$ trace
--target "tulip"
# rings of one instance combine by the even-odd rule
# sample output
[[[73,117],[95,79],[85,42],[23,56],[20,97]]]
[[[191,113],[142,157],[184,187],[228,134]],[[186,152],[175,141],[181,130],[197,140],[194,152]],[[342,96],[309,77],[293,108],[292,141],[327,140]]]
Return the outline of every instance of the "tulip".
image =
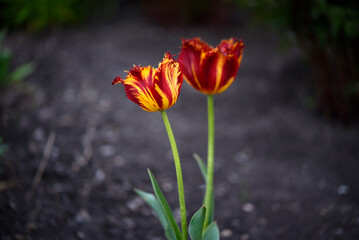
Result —
[[[118,76],[113,80],[112,85],[120,83],[124,85],[127,97],[132,101],[139,105],[143,109],[150,112],[163,111],[173,106],[177,100],[182,86],[183,78],[179,67],[179,63],[174,60],[169,53],[166,53],[162,62],[160,62],[158,68],[156,69],[149,66],[145,67],[135,66],[130,70],[128,72],[126,79],[122,79]]]
[[[139,105],[143,110],[150,112],[160,111],[162,116],[169,139],[173,155],[175,165],[179,198],[181,217],[182,234],[180,231],[173,217],[166,200],[164,198],[151,172],[149,173],[154,190],[156,194],[156,199],[149,194],[139,190],[135,191],[146,201],[150,201],[149,205],[154,208],[158,216],[162,216],[163,220],[168,222],[162,222],[167,236],[176,236],[177,239],[187,240],[187,230],[186,209],[183,183],[183,179],[180,160],[176,142],[174,136],[167,114],[165,110],[173,106],[177,101],[183,81],[182,74],[179,67],[179,63],[174,60],[169,53],[166,53],[162,61],[156,69],[149,66],[145,67],[135,66],[129,71],[125,80],[117,76],[113,81],[112,86],[120,82],[124,85],[127,97],[132,101]],[[148,195],[152,200],[148,200]],[[156,206],[160,206],[158,209]]]
[[[211,95],[220,93],[224,91],[233,83],[241,63],[244,46],[243,42],[232,38],[227,40],[223,40],[217,47],[213,48],[198,38],[194,38],[192,39],[182,40],[182,45],[180,54],[177,61],[180,63],[180,67],[186,81],[197,90],[205,94]]]
[[[222,40],[220,44],[214,48],[201,40],[200,38],[195,38],[191,39],[182,39],[182,45],[178,60],[182,72],[186,81],[197,90],[207,95],[208,123],[208,141],[206,181],[206,190],[204,198],[204,203],[208,210],[205,215],[204,228],[210,225],[213,220],[214,212],[214,194],[213,185],[214,163],[215,130],[214,117],[214,108],[213,95],[225,91],[233,82],[236,76],[241,63],[244,46],[243,42],[234,38],[226,40]]]

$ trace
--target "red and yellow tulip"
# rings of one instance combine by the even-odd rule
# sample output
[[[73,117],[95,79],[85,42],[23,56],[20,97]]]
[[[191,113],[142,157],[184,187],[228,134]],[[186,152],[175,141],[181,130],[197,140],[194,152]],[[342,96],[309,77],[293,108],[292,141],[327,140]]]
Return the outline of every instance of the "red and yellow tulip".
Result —
[[[161,63],[160,61],[158,68],[153,68],[150,66],[145,67],[135,66],[127,72],[128,74],[126,79],[122,79],[118,76],[113,80],[112,85],[120,83],[124,85],[127,97],[132,101],[139,105],[143,109],[150,112],[159,111],[163,111],[173,106],[176,102],[178,98],[183,80],[182,74],[179,67],[179,63],[175,61],[169,53],[166,53]]]
[[[241,63],[244,46],[243,42],[240,39],[239,41],[233,38],[227,40],[223,40],[218,46],[214,48],[198,38],[194,38],[192,39],[182,39],[182,45],[180,54],[178,60],[180,67],[185,79],[192,87],[205,94],[211,95],[220,93],[227,89],[231,85],[235,78]]]

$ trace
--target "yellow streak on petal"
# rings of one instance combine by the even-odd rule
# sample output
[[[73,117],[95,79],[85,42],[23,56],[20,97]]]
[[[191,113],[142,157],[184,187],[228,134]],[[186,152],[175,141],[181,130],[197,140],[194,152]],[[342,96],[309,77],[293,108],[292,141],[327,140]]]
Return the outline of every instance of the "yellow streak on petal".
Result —
[[[159,111],[160,109],[159,105],[158,104],[150,91],[148,91],[147,87],[144,87],[145,91],[140,87],[138,85],[139,82],[131,76],[129,75],[126,79],[126,84],[130,85],[135,88],[137,92],[135,95],[141,105],[142,108],[147,111]],[[141,70],[141,75],[142,79],[147,79],[149,78],[152,82],[153,80],[153,76],[149,76],[151,72],[151,67],[149,66],[142,69]],[[146,84],[148,84],[147,81]]]
[[[192,85],[194,84],[192,84],[192,83],[188,81],[190,84],[191,85],[194,87],[197,88],[201,89],[202,88],[198,78],[196,74],[194,65],[195,64],[191,63],[191,67],[192,73],[194,77],[195,81],[197,85],[197,87]]]
[[[149,91],[147,87],[146,88],[146,94],[145,94],[147,99],[144,98],[143,100],[143,104],[147,106],[147,108],[151,111],[159,111],[161,108],[158,104],[151,92]],[[147,85],[152,85],[155,79],[155,76],[154,76],[157,69],[151,69],[150,65],[149,67],[145,67],[141,74],[143,78],[144,79],[148,79],[152,82],[146,82]],[[150,76],[151,70],[153,70],[152,72],[152,76]]]
[[[207,53],[208,52],[206,52],[202,50],[201,53],[200,60],[200,64],[199,65],[201,66],[205,57]]]
[[[151,66],[148,66],[141,69],[141,75],[142,79],[146,80],[145,83],[148,84],[150,83],[146,81],[149,79],[152,83],[153,79],[151,75],[150,77],[151,69],[152,71]]]
[[[179,93],[180,84],[178,84],[178,78],[180,75],[179,67],[179,63],[177,62],[172,64],[171,64],[169,69],[167,73],[168,74],[167,76],[170,82],[171,82],[170,86],[172,95],[172,99],[173,103],[170,105],[173,105],[177,100]]]
[[[197,85],[198,86],[194,86],[185,76],[186,81],[193,87],[195,88],[202,89],[202,87],[195,70],[195,67],[193,62],[191,62],[191,68],[194,79]],[[202,65],[205,58],[208,53],[209,52],[207,52],[203,50],[201,52],[199,66],[201,66]]]
[[[158,111],[160,111],[161,108],[159,106],[156,101],[155,101],[147,95],[140,95],[138,98],[140,103],[141,103],[144,109],[151,112]]]
[[[170,103],[168,98],[167,97],[157,84],[155,86],[155,90],[158,92],[162,99],[162,105],[161,110],[164,110],[169,108],[170,107]]]
[[[158,111],[159,108],[158,105],[153,99],[147,91],[145,92],[139,87],[137,85],[133,84],[131,84],[137,91],[136,95],[135,93],[135,98],[137,98],[142,108],[147,111]]]
[[[235,78],[236,77],[231,77],[227,83],[219,88],[218,91],[214,92],[217,94],[222,92],[226,90],[233,82]]]
[[[168,56],[166,55],[162,62],[159,65],[158,69],[161,69],[164,79],[161,80],[167,82],[166,86],[167,85],[169,87],[171,96],[172,96],[172,100],[171,103],[168,97],[162,90],[157,83],[155,86],[155,90],[158,92],[162,99],[162,103],[161,110],[165,110],[173,106],[176,101],[178,97],[178,93],[179,87],[177,83],[177,80],[180,73],[178,70],[179,68],[179,63],[174,62],[172,59],[166,57]]]
[[[219,87],[219,83],[220,85],[223,69],[223,68],[225,61],[225,56],[224,56],[221,54],[219,54],[219,57],[217,62],[216,71],[216,84],[214,90],[216,93]]]

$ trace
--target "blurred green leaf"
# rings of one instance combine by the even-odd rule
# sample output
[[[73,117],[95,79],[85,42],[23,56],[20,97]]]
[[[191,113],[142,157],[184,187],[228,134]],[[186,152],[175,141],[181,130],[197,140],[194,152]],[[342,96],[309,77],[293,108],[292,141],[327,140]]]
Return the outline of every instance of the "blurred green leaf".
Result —
[[[333,36],[336,36],[338,34],[339,34],[345,20],[345,9],[339,6],[335,5],[331,5],[328,9],[327,13],[330,23],[331,29]]]
[[[216,222],[212,222],[206,229],[203,235],[203,239],[206,240],[218,240],[220,239],[219,230]]]
[[[322,13],[328,12],[327,11],[327,5],[326,0],[313,0],[313,3],[311,9],[311,17],[314,19],[318,19]]]
[[[172,229],[169,225],[170,224],[166,217],[166,216],[160,204],[156,198],[153,194],[142,191],[138,189],[135,189],[135,192],[152,208],[156,214],[160,221],[162,225],[166,235],[167,239],[171,240],[175,240],[175,234]]]
[[[30,14],[31,8],[27,7],[28,8],[24,7],[20,9],[14,17],[14,21],[15,25],[19,25],[23,23],[28,19],[30,18]]]
[[[201,171],[203,177],[206,183],[207,179],[207,168],[205,164],[201,158],[197,153],[194,153],[193,156],[195,159]]]
[[[350,38],[354,38],[359,36],[359,20],[350,20],[345,23],[345,34]]]
[[[25,64],[24,64],[15,69],[10,75],[11,82],[12,81],[19,81],[31,74],[33,70],[33,64],[29,63]]]
[[[6,144],[4,144],[3,139],[0,135],[0,156],[4,156],[3,155],[7,150],[8,148]]]
[[[0,48],[0,85],[4,85],[3,86],[8,84],[10,80],[9,75],[9,67],[11,56],[10,51],[6,50],[1,50]]]
[[[206,207],[204,206],[202,206],[193,216],[190,222],[189,227],[189,234],[192,240],[202,240],[203,231],[203,227],[205,219]]]
[[[6,32],[3,28],[0,32],[0,87],[8,85],[10,81],[9,74],[9,69],[11,57],[11,53],[10,50],[2,47],[2,43],[5,37]]]
[[[0,31],[0,48],[2,43],[2,42],[5,37],[6,33],[6,31],[7,30],[3,29],[1,30]]]
[[[30,63],[24,64],[16,68],[14,71],[10,72],[10,64],[12,55],[10,50],[2,47],[2,42],[5,36],[6,31],[1,29],[0,34],[0,87],[4,87],[12,83],[12,82],[19,81],[31,74],[33,70],[33,64]]]
[[[315,34],[317,40],[316,43],[319,46],[324,46],[328,44],[328,37],[329,31],[328,33],[327,27],[320,25],[313,25],[312,28],[313,34]]]
[[[13,29],[14,28],[24,28],[32,32],[38,32],[49,28],[63,26],[75,25],[80,23],[84,23],[86,19],[92,17],[96,14],[105,17],[118,15],[117,8],[120,4],[118,0],[104,0],[100,1],[94,0],[0,0],[0,25]]]

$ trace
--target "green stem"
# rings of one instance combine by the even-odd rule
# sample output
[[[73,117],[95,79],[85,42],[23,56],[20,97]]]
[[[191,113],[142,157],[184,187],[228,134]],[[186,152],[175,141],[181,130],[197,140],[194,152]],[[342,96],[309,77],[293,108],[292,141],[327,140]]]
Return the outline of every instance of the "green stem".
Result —
[[[187,240],[187,224],[186,213],[185,198],[184,193],[183,180],[181,166],[179,155],[176,143],[169,120],[165,111],[161,111],[162,116],[167,132],[171,146],[175,165],[177,179],[178,191],[180,207],[181,217],[181,224],[182,230],[183,240]]]
[[[214,112],[214,107],[213,96],[211,95],[207,95],[208,118],[208,142],[207,165],[207,177],[206,186],[205,201],[206,208],[210,211],[206,211],[205,221],[204,224],[204,228],[205,228],[210,224],[209,220],[210,221],[211,210],[214,207],[210,205],[214,202],[213,201],[212,199],[214,195],[213,192],[213,184],[214,162],[214,151],[215,135]]]

